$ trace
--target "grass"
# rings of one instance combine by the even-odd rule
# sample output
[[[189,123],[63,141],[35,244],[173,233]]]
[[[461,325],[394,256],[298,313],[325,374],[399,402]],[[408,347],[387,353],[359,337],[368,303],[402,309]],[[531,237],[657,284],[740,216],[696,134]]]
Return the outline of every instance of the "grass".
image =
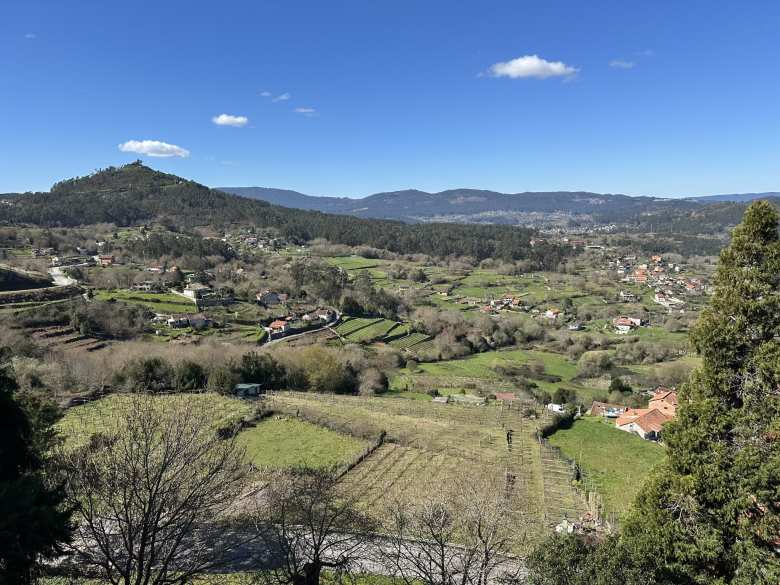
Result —
[[[551,393],[561,384],[576,391],[577,395],[586,403],[601,391],[584,386],[574,380],[576,373],[576,364],[563,355],[544,351],[517,349],[510,349],[476,354],[459,359],[428,363],[420,363],[415,371],[425,375],[440,378],[446,382],[454,378],[469,378],[495,382],[506,380],[499,371],[500,367],[517,366],[533,362],[539,362],[544,365],[545,374],[561,377],[561,382],[553,382],[533,379],[539,388]],[[398,373],[401,378],[413,381],[416,374],[405,368]]]
[[[277,417],[262,421],[255,426],[242,432],[239,436],[239,442],[246,448],[248,457],[257,467],[287,468],[301,466],[313,468],[331,468],[350,461],[368,446],[367,442],[348,435],[341,434],[302,420],[285,417]]]
[[[353,491],[367,511],[381,521],[385,519],[386,506],[397,497],[412,502],[425,498],[431,489],[445,491],[461,479],[471,480],[486,479],[496,481],[502,490],[508,470],[516,476],[518,481],[509,496],[506,511],[528,537],[523,546],[534,542],[565,516],[575,518],[585,512],[585,502],[572,486],[569,465],[552,452],[544,451],[536,438],[536,430],[546,419],[526,419],[519,409],[506,410],[494,405],[480,407],[436,404],[428,400],[404,400],[393,397],[357,397],[284,392],[273,396],[271,408],[280,412],[297,413],[304,419],[328,425],[341,431],[362,436],[374,436],[382,430],[388,432],[385,444],[345,475],[343,481],[346,488]],[[515,443],[512,451],[505,448],[506,427],[515,429]],[[546,489],[555,494],[554,498],[543,498]]]
[[[118,409],[132,399],[131,394],[112,394],[101,399],[68,409],[62,419],[55,426],[65,441],[66,448],[73,448],[86,444],[91,436],[97,433],[109,431],[114,425]],[[155,396],[162,408],[168,408],[178,401],[185,401],[204,406],[212,414],[212,423],[215,429],[225,425],[231,421],[252,415],[254,411],[252,403],[214,393],[204,393],[202,394],[180,394]]]
[[[637,436],[617,429],[611,424],[596,417],[585,417],[576,421],[570,429],[559,430],[549,438],[549,442],[560,449],[567,457],[576,461],[584,472],[586,477],[596,488],[603,498],[607,511],[623,515],[628,510],[642,483],[652,468],[663,460],[665,456],[664,448],[652,442],[646,441]]]
[[[100,290],[95,292],[95,298],[104,301],[111,300],[142,305],[158,313],[187,313],[196,311],[196,306],[194,302],[188,301],[185,297],[171,293],[151,293],[128,290],[124,290],[108,291]]]

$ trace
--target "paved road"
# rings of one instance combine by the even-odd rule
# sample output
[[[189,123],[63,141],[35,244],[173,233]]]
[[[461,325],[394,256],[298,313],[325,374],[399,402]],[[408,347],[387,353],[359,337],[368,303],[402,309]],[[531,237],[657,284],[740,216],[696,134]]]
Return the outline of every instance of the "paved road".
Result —
[[[53,267],[48,270],[48,273],[52,276],[55,286],[68,286],[78,284],[77,280],[66,275],[63,271],[61,267]]]

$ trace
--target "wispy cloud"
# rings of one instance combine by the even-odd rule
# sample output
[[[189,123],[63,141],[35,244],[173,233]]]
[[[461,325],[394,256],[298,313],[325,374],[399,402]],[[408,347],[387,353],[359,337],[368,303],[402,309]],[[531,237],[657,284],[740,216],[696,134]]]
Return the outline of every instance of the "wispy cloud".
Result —
[[[307,107],[298,107],[294,109],[295,112],[303,115],[309,117],[315,116],[317,114],[317,110],[315,108]]]
[[[279,102],[291,100],[291,94],[286,92],[279,95],[278,95],[271,100],[274,102]]]
[[[258,94],[262,97],[271,97],[272,95],[273,94],[269,91],[263,91]]]
[[[651,57],[655,55],[655,51],[652,49],[645,49],[643,50],[635,52],[637,56],[644,57]]]
[[[613,68],[620,69],[631,69],[636,66],[636,62],[622,59],[615,59],[609,62],[609,66]]]
[[[217,125],[220,126],[243,127],[246,126],[249,120],[246,116],[237,116],[223,113],[219,115],[212,118],[212,122]]]
[[[167,158],[172,157],[186,158],[191,154],[188,150],[178,146],[164,142],[155,140],[130,140],[118,145],[119,150],[123,152],[130,152],[155,157]]]
[[[26,33],[24,36],[25,39],[29,39],[30,40],[35,39],[37,38],[37,34],[33,33]]]
[[[548,61],[534,54],[522,56],[505,62],[499,62],[491,65],[488,71],[488,75],[495,77],[506,77],[514,79],[521,78],[529,78],[544,79],[552,77],[560,77],[569,78],[574,76],[579,70],[560,61]]]

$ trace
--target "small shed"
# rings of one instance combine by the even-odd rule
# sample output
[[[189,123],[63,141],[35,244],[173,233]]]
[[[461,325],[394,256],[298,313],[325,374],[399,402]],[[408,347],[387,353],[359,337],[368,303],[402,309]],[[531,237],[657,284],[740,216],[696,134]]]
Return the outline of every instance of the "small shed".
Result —
[[[234,385],[234,394],[238,397],[255,397],[261,395],[265,393],[260,384],[252,383],[242,383]]]

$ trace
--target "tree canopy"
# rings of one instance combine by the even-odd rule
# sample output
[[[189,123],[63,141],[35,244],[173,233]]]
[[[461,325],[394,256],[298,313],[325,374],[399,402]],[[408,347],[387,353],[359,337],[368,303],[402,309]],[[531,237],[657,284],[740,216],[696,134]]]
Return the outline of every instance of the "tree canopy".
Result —
[[[780,242],[777,211],[767,202],[759,201],[749,207],[741,224],[733,231],[731,244],[721,253],[712,301],[692,331],[691,340],[704,363],[681,389],[677,418],[664,428],[669,460],[644,487],[623,532],[622,543],[634,566],[645,567],[657,583],[756,584],[776,585],[780,580],[780,461]]]

